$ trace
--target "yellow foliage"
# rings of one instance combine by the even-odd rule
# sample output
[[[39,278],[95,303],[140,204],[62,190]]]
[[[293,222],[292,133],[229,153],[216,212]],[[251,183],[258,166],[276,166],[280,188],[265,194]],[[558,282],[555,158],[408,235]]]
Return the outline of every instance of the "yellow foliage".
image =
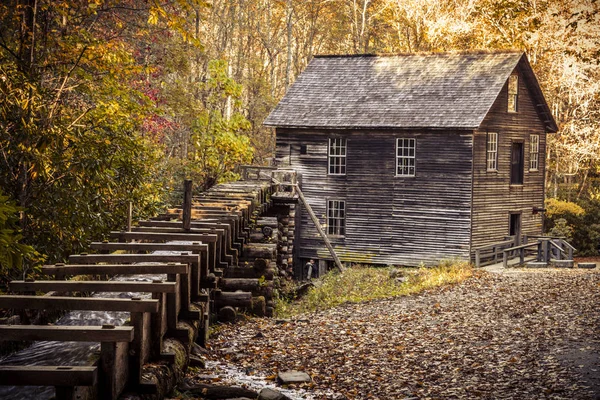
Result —
[[[581,216],[585,214],[585,210],[580,206],[575,203],[566,201],[559,200],[555,198],[546,199],[546,216],[550,218],[556,216],[561,216],[567,214],[571,214],[575,216]]]

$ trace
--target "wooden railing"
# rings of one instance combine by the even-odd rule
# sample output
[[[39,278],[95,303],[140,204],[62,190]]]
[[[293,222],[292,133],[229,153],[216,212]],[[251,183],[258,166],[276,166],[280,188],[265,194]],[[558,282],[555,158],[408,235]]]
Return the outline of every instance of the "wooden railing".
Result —
[[[515,246],[516,243],[514,237],[513,239],[507,240],[484,246],[475,249],[475,266],[478,267],[498,263],[505,249]]]
[[[533,238],[537,241],[530,243],[526,243],[522,245],[509,248],[503,250],[503,266],[507,268],[509,258],[514,258],[517,254],[519,258],[519,266],[525,263],[525,253],[529,250],[536,250],[536,261],[542,263],[548,264],[552,260],[572,260],[574,252],[576,249],[561,237],[529,236],[529,238]]]

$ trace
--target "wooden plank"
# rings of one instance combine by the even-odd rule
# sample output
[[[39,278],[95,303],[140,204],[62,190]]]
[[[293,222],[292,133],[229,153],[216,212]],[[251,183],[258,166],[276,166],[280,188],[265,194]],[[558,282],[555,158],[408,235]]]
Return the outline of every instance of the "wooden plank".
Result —
[[[94,386],[97,381],[97,368],[89,366],[8,366],[2,365],[0,368],[0,385],[23,386]]]
[[[29,325],[24,326],[18,325],[8,325],[6,326],[0,326],[0,341],[69,341],[92,342],[131,342],[134,337],[134,328],[130,326],[120,326],[109,328],[104,328],[101,326],[51,326]]]
[[[0,308],[11,309],[34,309],[57,310],[78,310],[101,311],[117,311],[140,312],[157,312],[159,305],[157,300],[118,299],[108,298],[84,298],[57,296],[34,296],[12,295],[2,295],[0,298]]]
[[[176,241],[176,240],[207,243],[215,242],[219,239],[216,234],[204,233],[186,233],[181,231],[179,232],[133,232],[115,231],[110,233],[110,237],[124,241],[131,240],[140,240],[163,241]]]
[[[90,246],[91,249],[101,251],[115,251],[119,250],[136,251],[183,251],[206,252],[209,246],[200,242],[189,244],[163,243],[145,243],[111,242],[93,242]]]
[[[199,256],[192,254],[182,254],[178,255],[164,254],[79,254],[79,255],[70,255],[68,260],[74,263],[84,264],[107,263],[130,263],[153,262],[167,262],[190,263],[199,263]]]
[[[51,291],[66,292],[71,292],[75,291],[82,292],[132,292],[165,293],[174,293],[176,290],[176,284],[172,282],[163,282],[159,283],[149,282],[108,281],[36,281],[32,282],[24,281],[11,281],[9,284],[9,289],[14,292],[30,292],[40,291],[47,292]]]
[[[47,265],[42,267],[42,273],[49,275],[61,274],[68,275],[82,275],[92,274],[106,275],[129,274],[187,274],[189,270],[188,264],[173,263],[169,264],[152,264],[105,264],[101,265],[87,264],[75,264],[58,266],[56,265]]]

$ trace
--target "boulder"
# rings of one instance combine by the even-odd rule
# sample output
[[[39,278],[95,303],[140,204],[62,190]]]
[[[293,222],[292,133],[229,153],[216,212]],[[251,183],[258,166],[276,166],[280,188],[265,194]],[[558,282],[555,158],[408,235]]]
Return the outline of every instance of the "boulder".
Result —
[[[303,383],[312,382],[310,377],[306,372],[297,371],[289,370],[291,371],[278,372],[277,379],[280,384],[286,384]]]
[[[290,400],[290,398],[276,390],[269,388],[263,388],[259,393],[259,395],[258,399],[261,400]]]

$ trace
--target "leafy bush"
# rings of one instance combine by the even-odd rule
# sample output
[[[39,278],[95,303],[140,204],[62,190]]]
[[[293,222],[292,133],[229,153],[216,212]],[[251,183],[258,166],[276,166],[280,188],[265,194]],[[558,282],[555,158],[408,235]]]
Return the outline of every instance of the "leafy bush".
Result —
[[[0,192],[0,287],[13,278],[23,278],[24,267],[28,261],[38,260],[39,254],[35,251],[33,247],[20,243],[22,236],[18,227],[19,220],[18,213],[20,210],[10,198]]]
[[[598,254],[598,248],[600,244],[600,199],[592,197],[587,199],[581,199],[576,203],[551,198],[546,200],[546,233],[553,236],[564,236],[577,250],[578,256],[592,256]]]

